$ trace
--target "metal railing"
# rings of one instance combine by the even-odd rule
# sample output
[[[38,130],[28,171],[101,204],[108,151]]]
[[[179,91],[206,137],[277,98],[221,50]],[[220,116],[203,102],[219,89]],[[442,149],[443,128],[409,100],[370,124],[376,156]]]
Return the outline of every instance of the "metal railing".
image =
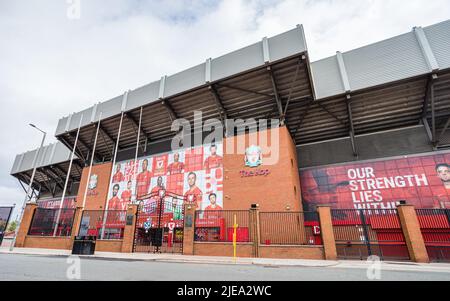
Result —
[[[236,222],[237,226],[236,231],[236,242],[253,242],[253,234],[250,219],[250,211],[246,210],[214,210],[210,211],[202,210],[195,211],[195,230],[194,241],[201,242],[232,242],[233,240],[234,223]]]
[[[126,223],[126,218],[127,210],[107,210],[105,213],[105,210],[84,210],[82,216],[80,223],[80,226],[78,234],[80,236],[94,236],[98,239],[123,239],[124,231]],[[104,230],[102,236],[102,228]]]
[[[431,261],[440,262],[450,262],[450,209],[415,209],[428,255]]]
[[[75,213],[75,209],[53,209],[37,208],[34,213],[33,218],[27,235],[36,236],[57,236],[59,237],[70,236],[72,232],[74,217]],[[59,214],[59,220],[57,219]]]
[[[259,212],[260,238],[260,242],[264,245],[321,245],[322,243],[319,225],[319,217],[317,212]]]

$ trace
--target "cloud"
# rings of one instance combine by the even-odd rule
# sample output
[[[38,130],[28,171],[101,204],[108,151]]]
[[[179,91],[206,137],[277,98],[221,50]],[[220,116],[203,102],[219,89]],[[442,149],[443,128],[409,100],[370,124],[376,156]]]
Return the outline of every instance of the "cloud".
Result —
[[[107,100],[124,92],[158,79],[163,75],[172,74],[202,62],[207,58],[219,56],[269,36],[294,28],[296,24],[304,24],[310,57],[314,60],[334,54],[336,50],[344,51],[409,31],[415,25],[428,25],[444,20],[450,16],[450,3],[446,0],[410,0],[406,6],[404,1],[390,0],[324,0],[246,1],[242,0],[202,1],[81,0],[81,19],[69,20],[66,13],[69,4],[64,0],[1,0],[0,5],[0,36],[2,43],[0,50],[0,97],[4,112],[0,120],[2,149],[0,147],[0,188],[7,196],[0,199],[0,204],[15,202],[22,192],[17,183],[9,174],[15,154],[38,147],[41,138],[40,134],[26,124],[34,122],[49,133],[47,143],[56,140],[53,136],[59,118],[92,105],[97,102]]]

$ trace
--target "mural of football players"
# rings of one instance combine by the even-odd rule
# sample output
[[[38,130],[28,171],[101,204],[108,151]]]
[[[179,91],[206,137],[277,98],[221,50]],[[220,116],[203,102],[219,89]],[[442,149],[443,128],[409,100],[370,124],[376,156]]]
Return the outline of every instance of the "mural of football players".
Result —
[[[210,156],[205,159],[204,164],[204,168],[207,172],[208,171],[213,168],[217,168],[222,167],[222,163],[223,159],[220,155],[217,154],[217,146],[213,144],[213,145],[210,146]]]
[[[152,174],[148,169],[148,159],[144,159],[142,162],[142,171],[137,175],[136,180],[136,193],[137,199],[138,199],[148,193],[151,181]]]
[[[197,187],[196,183],[197,177],[196,173],[192,172],[191,171],[188,175],[187,181],[189,186],[189,188],[184,195],[186,201],[190,203],[195,203],[197,207],[197,211],[201,209],[202,197],[202,193],[201,189]]]
[[[119,162],[116,166],[116,172],[113,177],[112,179],[112,183],[118,183],[124,181],[124,176],[122,172],[121,171],[121,165]]]
[[[118,193],[120,188],[119,184],[115,184],[113,187],[112,192],[112,198],[109,200],[108,205],[108,210],[122,210],[122,203],[119,197],[118,198]]]
[[[449,197],[450,193],[450,165],[446,163],[436,164],[436,171],[437,175],[442,182],[443,183],[443,187],[438,189],[437,187],[433,188],[433,192],[435,195],[436,201],[434,207],[437,208],[443,209],[450,208],[450,201]]]
[[[131,191],[132,185],[132,181],[128,181],[126,190],[124,190],[121,194],[121,199],[124,204],[126,204],[123,206],[125,206],[131,202],[132,190]]]
[[[184,172],[185,167],[183,162],[179,162],[180,156],[180,154],[179,153],[175,153],[173,157],[174,158],[174,162],[168,165],[168,175],[179,174]]]

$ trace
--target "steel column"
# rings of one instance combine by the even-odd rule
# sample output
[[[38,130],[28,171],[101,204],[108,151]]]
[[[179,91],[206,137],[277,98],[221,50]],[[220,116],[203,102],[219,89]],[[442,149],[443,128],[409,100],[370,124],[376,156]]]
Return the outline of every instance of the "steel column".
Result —
[[[77,145],[80,131],[83,118],[82,114],[80,120],[75,140],[73,149],[72,150],[70,161],[67,173],[67,175],[64,187],[62,194],[58,212],[54,231],[53,235],[55,238],[58,227],[61,211],[63,204],[67,188],[69,177],[71,170],[75,153],[75,152]]]

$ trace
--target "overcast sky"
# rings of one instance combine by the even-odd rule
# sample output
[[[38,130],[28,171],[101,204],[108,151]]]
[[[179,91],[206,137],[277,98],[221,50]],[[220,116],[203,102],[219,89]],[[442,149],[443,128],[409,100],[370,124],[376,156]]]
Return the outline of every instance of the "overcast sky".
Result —
[[[31,121],[49,133],[47,143],[55,141],[54,135],[58,119],[100,101],[104,101],[137,87],[205,61],[208,57],[216,57],[260,40],[264,35],[269,37],[293,28],[298,24],[304,25],[310,58],[314,61],[334,54],[337,50],[345,51],[391,37],[411,30],[413,26],[427,26],[450,18],[450,0],[319,0],[241,1],[237,0],[211,1],[80,0],[81,12],[79,20],[68,18],[67,11],[72,0],[0,0],[0,99],[3,111],[0,120],[0,205],[17,203],[21,207],[24,194],[16,179],[9,175],[16,154],[39,147],[41,134],[27,125]]]

